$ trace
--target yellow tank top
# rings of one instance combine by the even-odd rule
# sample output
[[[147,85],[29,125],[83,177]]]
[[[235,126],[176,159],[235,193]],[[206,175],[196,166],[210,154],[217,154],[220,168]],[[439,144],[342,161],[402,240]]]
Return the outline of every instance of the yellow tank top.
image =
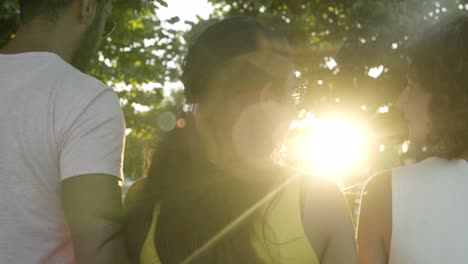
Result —
[[[262,243],[258,240],[249,242],[256,250],[258,254],[266,263],[270,263],[269,258],[273,263],[292,264],[319,264],[319,261],[314,250],[307,239],[303,226],[301,213],[300,190],[301,181],[296,179],[291,183],[270,202],[261,208],[261,215],[265,215],[265,218],[260,218],[255,226],[255,231],[259,237],[264,237]],[[159,213],[159,206],[156,206],[153,221],[148,235],[142,249],[140,256],[140,264],[162,264],[155,249],[154,238],[154,234]],[[262,228],[267,225],[269,228]]]

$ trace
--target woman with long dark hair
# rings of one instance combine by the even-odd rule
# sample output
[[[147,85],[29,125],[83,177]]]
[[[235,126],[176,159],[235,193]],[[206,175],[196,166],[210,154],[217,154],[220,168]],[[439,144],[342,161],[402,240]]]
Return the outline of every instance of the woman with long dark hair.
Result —
[[[420,162],[373,177],[366,186],[362,199],[358,233],[359,255],[362,264],[379,264],[383,263],[412,264],[468,263],[468,212],[466,205],[468,197],[468,13],[442,22],[426,29],[422,35],[409,49],[410,67],[408,84],[398,100],[398,104],[407,119],[411,143],[416,147],[425,147],[429,157]]]
[[[294,71],[287,40],[266,25],[248,17],[237,17],[224,20],[208,27],[191,46],[185,60],[182,79],[187,100],[191,104],[178,122],[179,126],[158,144],[148,177],[132,187],[126,200],[130,212],[128,234],[129,247],[135,261],[142,263],[224,263],[286,263],[290,264],[339,263],[353,264],[357,262],[353,225],[344,198],[336,185],[325,180],[303,175],[297,171],[278,165],[274,153],[281,147],[282,141],[294,116],[291,83],[294,77]]]

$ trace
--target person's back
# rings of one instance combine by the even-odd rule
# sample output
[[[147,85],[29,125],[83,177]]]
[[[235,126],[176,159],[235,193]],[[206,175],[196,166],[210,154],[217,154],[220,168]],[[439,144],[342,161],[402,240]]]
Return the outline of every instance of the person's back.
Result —
[[[0,263],[123,263],[127,260],[123,244],[117,232],[121,230],[122,205],[121,201],[122,157],[125,128],[124,120],[117,96],[111,89],[97,80],[84,74],[88,63],[95,53],[103,36],[110,32],[104,25],[110,14],[111,2],[105,0],[97,1],[71,0],[64,1],[20,0],[20,27],[8,44],[0,50]]]
[[[344,197],[336,184],[316,182],[305,184],[307,178],[298,176],[298,172],[281,166],[272,158],[282,144],[290,123],[294,117],[291,84],[295,75],[287,39],[269,26],[251,17],[235,17],[218,22],[205,29],[190,48],[185,60],[182,77],[188,102],[196,104],[192,111],[181,116],[185,121],[183,126],[178,126],[159,142],[147,178],[131,187],[127,194],[126,205],[129,210],[128,241],[130,251],[135,263],[199,263],[224,264],[237,263],[348,264],[357,263],[353,225]]]
[[[95,124],[85,122],[90,112],[119,112],[116,95],[113,91],[96,80],[80,72],[53,53],[25,53],[11,55],[0,55],[0,134],[0,253],[2,261],[9,263],[41,263],[45,260],[49,263],[68,263],[73,259],[69,234],[65,221],[61,200],[61,181],[73,176],[87,174],[89,169],[96,169],[81,163],[86,161],[85,157],[79,157],[90,149],[78,149],[74,142],[79,143],[70,131],[79,129],[84,132]],[[120,170],[100,171],[113,175],[120,175]],[[120,142],[118,133],[110,135],[115,142]],[[117,169],[120,161],[115,159]],[[100,105],[92,104],[96,99]],[[100,117],[93,116],[98,123]],[[91,103],[94,109],[88,109]],[[115,109],[101,109],[110,107]]]
[[[253,183],[243,183],[233,178],[232,184],[226,186],[220,185],[216,187],[220,193],[226,194],[221,199],[215,194],[202,191],[205,197],[201,200],[210,201],[210,205],[222,204],[228,206],[252,196],[252,189],[258,192],[254,195],[259,198],[253,201],[236,217],[231,220],[236,224],[221,226],[219,233],[215,234],[217,238],[199,248],[184,263],[276,263],[281,264],[358,263],[355,255],[353,233],[351,221],[341,192],[333,182],[322,178],[304,174],[300,171],[278,166],[272,174],[256,176],[277,179],[272,183],[261,182]],[[157,234],[167,232],[158,229],[161,211],[161,204],[156,204],[154,211],[152,222],[149,227],[136,262],[142,264],[158,264],[167,263],[162,260],[162,254],[157,251]],[[131,187],[126,197],[126,207],[138,207],[138,197],[147,188],[148,179],[143,179]],[[215,219],[195,220],[189,219],[200,224],[191,224],[194,232],[205,229],[204,225],[211,225],[219,227]],[[208,210],[199,199],[192,201],[184,200],[184,204],[191,206],[198,206],[198,214],[203,214]],[[179,225],[188,220],[184,217],[172,215],[171,219],[162,219]],[[223,254],[204,258],[204,254],[211,255],[211,249],[218,248],[224,248]],[[228,190],[237,184],[243,186],[242,191],[232,193]],[[258,259],[254,260],[246,253],[247,249],[252,249]],[[172,232],[172,236],[186,235],[181,227],[177,234]],[[174,247],[162,247],[173,252]],[[242,240],[242,246],[235,244],[238,240]],[[192,215],[195,219],[200,215]],[[187,235],[186,240],[191,239]],[[226,211],[226,215],[231,214]]]
[[[390,173],[379,174],[371,179],[364,189],[361,204],[358,234],[360,260],[362,264],[399,263],[425,264],[446,263],[468,263],[468,229],[466,225],[468,221],[468,211],[466,207],[468,180],[468,128],[467,124],[468,90],[468,15],[464,14],[441,21],[425,30],[420,37],[409,48],[410,63],[407,86],[400,95],[396,104],[403,112],[408,124],[408,132],[412,148],[425,148],[425,158],[430,157],[424,161],[394,170]]]
[[[401,264],[422,263],[428,264],[445,263],[465,263],[468,259],[468,228],[460,228],[468,224],[468,210],[464,210],[468,196],[468,162],[460,159],[450,161],[439,158],[430,158],[418,163],[393,170],[392,175],[393,232],[392,233],[389,263]]]
[[[269,199],[262,199],[251,205],[251,208],[256,208],[255,212],[248,218],[252,218],[251,234],[245,237],[245,245],[254,249],[263,263],[283,263],[306,264],[319,264],[319,258],[307,235],[307,230],[304,229],[304,210],[302,207],[306,202],[306,197],[308,189],[304,187],[310,181],[317,185],[329,187],[329,183],[319,183],[317,180],[306,179],[307,175],[303,175],[302,172],[289,170],[278,166],[277,170],[285,173],[285,175],[291,175],[290,178],[279,177],[281,178],[271,189]],[[154,237],[160,211],[160,205],[156,206],[151,226],[141,252],[140,259],[141,264],[162,263],[155,249],[155,244]],[[245,193],[236,193],[235,197],[225,197],[224,202],[237,199],[237,196],[249,195],[249,185],[246,184]],[[261,184],[256,184],[259,191],[266,188]],[[237,262],[242,256],[237,256]],[[135,190],[130,190],[130,192],[135,192]],[[271,178],[276,176],[269,175]],[[318,212],[310,212],[314,214]]]

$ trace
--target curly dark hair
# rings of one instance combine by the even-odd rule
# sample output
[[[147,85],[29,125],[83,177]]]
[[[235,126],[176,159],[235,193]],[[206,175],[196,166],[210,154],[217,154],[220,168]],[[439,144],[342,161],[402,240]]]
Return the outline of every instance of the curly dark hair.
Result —
[[[450,159],[459,158],[468,152],[468,14],[462,14],[438,23],[425,30],[418,40],[413,43],[408,51],[411,62],[410,69],[410,77],[420,84],[431,94],[432,98],[430,107],[431,125],[428,141],[430,152],[437,156]]]

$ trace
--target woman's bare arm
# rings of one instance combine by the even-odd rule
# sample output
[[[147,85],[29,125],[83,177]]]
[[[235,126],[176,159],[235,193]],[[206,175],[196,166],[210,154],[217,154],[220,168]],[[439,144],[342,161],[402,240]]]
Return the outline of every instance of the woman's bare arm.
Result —
[[[307,192],[304,207],[304,213],[303,218],[305,231],[319,259],[321,264],[357,264],[358,260],[354,227],[350,212],[344,197],[340,189],[335,183],[325,179],[313,179],[310,183]]]
[[[133,183],[127,191],[124,198],[123,205],[127,210],[132,207],[135,206],[138,201],[138,197],[143,190],[145,182],[145,178],[142,178]]]
[[[392,209],[391,172],[375,175],[366,185],[362,195],[360,213],[358,227],[358,237],[359,255],[361,264],[387,264],[389,256],[392,224]]]

